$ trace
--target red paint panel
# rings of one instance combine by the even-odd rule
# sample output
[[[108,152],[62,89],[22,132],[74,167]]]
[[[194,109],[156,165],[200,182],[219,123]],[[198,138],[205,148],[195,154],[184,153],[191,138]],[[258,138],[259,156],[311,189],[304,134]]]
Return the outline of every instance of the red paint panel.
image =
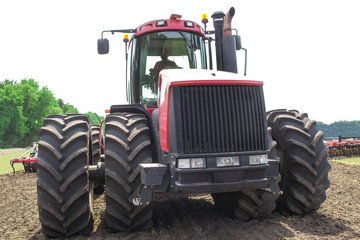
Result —
[[[151,116],[153,112],[156,108],[149,108],[145,110],[150,114]]]
[[[169,136],[168,138],[169,131],[168,127],[169,119],[169,107],[170,95],[171,87],[164,89],[165,93],[165,99],[162,104],[159,105],[159,123],[160,139],[161,147],[162,151],[167,152],[169,152]]]

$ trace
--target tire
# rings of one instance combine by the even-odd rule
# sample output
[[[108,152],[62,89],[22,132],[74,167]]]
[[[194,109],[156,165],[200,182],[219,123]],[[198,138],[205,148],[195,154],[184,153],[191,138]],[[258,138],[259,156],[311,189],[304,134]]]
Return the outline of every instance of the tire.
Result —
[[[91,132],[92,150],[92,164],[95,165],[100,161],[101,161],[101,155],[102,153],[99,140],[100,128],[100,126],[98,125],[91,125]],[[100,139],[101,141],[103,140],[103,136],[102,135]]]
[[[272,137],[278,144],[276,148],[277,155],[280,157],[280,168],[281,180],[279,184],[283,194],[277,199],[277,209],[281,214],[286,215],[296,214],[301,215],[316,211],[326,199],[326,190],[330,184],[328,177],[328,173],[331,167],[327,159],[327,149],[323,142],[323,132],[317,130],[315,121],[308,118],[307,114],[303,113],[299,113],[296,111],[276,110],[268,113],[267,120],[268,126],[272,128]]]
[[[38,170],[37,185],[37,201],[39,209],[39,219],[41,223],[43,233],[49,237],[66,237],[78,234],[86,235],[91,232],[93,224],[92,212],[93,204],[93,190],[92,185],[89,181],[88,173],[86,169],[89,163],[89,142],[90,130],[87,116],[76,114],[67,114],[62,115],[54,115],[50,116],[44,120],[44,125],[41,130],[37,166]]]
[[[106,220],[109,232],[138,230],[142,230],[152,226],[152,205],[141,206],[135,207],[132,201],[141,185],[139,163],[152,163],[152,146],[149,127],[147,119],[145,115],[141,114],[114,113],[106,116],[105,143],[105,168]]]
[[[251,190],[243,190],[238,192],[218,193],[213,193],[212,195],[215,205],[220,211],[224,212],[227,216],[232,217],[239,219],[243,221],[248,221],[255,218],[263,218],[269,216],[276,208],[276,200],[279,196],[279,194],[274,194],[264,189],[253,189]],[[268,132],[268,143],[270,151],[269,155],[269,159],[277,160],[278,159],[275,152],[276,144],[270,137],[271,130],[269,127]]]
[[[36,173],[37,171],[37,163],[35,162],[31,163],[29,163],[30,174],[31,173]]]
[[[36,173],[37,171],[37,163],[35,162],[30,163],[26,162],[27,163],[23,163],[25,173]]]
[[[277,196],[269,192],[259,189],[255,189],[251,190],[243,190],[238,192],[216,193],[211,193],[216,207],[226,215],[232,217],[239,219],[243,221],[248,221],[255,218],[263,218],[268,216],[274,211],[276,206],[275,203]]]
[[[100,128],[100,126],[98,125],[91,125],[91,132],[92,152],[92,165],[96,165],[99,163],[98,162],[102,161],[101,158],[102,151],[99,140]],[[94,186],[94,194],[102,194],[105,190],[105,186],[101,184],[95,183]],[[103,133],[101,137],[100,136],[100,141],[104,142],[103,141]]]

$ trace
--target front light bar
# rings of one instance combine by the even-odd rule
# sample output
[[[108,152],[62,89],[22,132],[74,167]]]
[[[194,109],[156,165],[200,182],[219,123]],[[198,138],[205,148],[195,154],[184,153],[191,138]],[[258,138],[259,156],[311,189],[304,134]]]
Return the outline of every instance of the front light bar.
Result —
[[[242,165],[246,166],[247,165],[251,165],[249,166],[256,165],[267,164],[268,162],[268,155],[266,154],[263,154],[259,155],[249,155],[248,158],[248,164],[246,158],[241,161],[240,160],[240,156],[226,156],[216,157],[216,167],[222,168],[223,167],[236,167]],[[179,158],[177,161],[177,167],[181,169],[193,169],[206,168],[206,158]]]

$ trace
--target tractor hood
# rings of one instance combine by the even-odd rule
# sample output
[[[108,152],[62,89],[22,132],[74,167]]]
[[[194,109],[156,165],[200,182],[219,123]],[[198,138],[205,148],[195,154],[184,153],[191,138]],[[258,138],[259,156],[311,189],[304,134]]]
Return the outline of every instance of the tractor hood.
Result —
[[[229,86],[233,85],[250,86],[262,86],[263,82],[259,81],[241,80],[241,75],[234,73],[220,71],[191,69],[190,70],[176,69],[169,69],[160,71],[159,82],[159,97],[158,102],[159,110],[159,125],[161,144],[162,151],[169,152],[169,118],[170,110],[169,110],[171,94],[171,88],[177,86],[205,86],[224,85]]]

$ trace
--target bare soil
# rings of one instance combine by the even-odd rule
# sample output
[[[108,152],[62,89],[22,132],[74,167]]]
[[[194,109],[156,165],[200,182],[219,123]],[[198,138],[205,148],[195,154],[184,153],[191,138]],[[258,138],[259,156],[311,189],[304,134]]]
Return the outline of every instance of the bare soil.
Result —
[[[209,195],[200,195],[191,197],[177,196],[165,196],[154,201],[154,227],[147,231],[111,234],[107,232],[104,215],[105,207],[104,195],[97,196],[95,202],[95,219],[93,232],[88,236],[76,236],[71,239],[209,239],[336,239],[360,239],[360,166],[342,164],[332,160],[332,169],[330,173],[331,186],[327,193],[328,197],[319,210],[315,213],[304,216],[283,216],[275,212],[269,218],[244,222],[226,217],[215,209],[212,199]],[[0,239],[47,239],[41,232],[41,225],[38,219],[36,196],[36,174],[25,174],[19,171],[14,176],[10,174],[0,176]]]

